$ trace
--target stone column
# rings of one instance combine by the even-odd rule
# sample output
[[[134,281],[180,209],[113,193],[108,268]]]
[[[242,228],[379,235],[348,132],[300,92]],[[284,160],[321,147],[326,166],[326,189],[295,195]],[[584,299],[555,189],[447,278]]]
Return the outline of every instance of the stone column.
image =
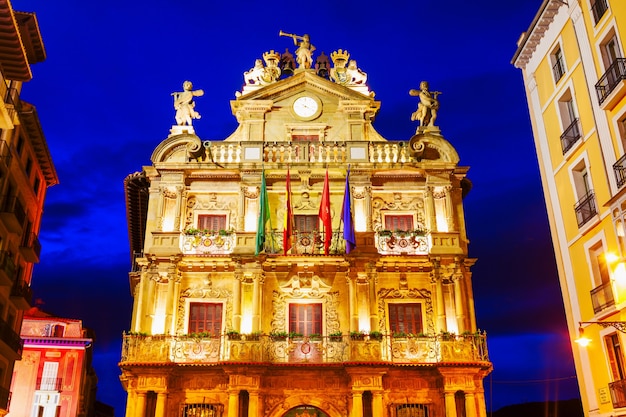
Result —
[[[363,417],[363,413],[362,392],[354,392],[353,390],[352,395],[352,408],[350,413],[350,417]]]
[[[432,232],[436,232],[437,230],[436,212],[433,193],[434,191],[434,187],[426,185],[424,196],[425,204],[425,208],[427,220],[427,224],[426,228]]]
[[[163,216],[165,193],[166,189],[164,187],[160,187],[159,189],[158,196],[156,216],[156,230],[158,231],[162,231],[163,221]]]
[[[451,185],[445,186],[445,195],[446,215],[446,219],[448,227],[449,232],[456,230],[454,208],[452,196],[453,188]]]
[[[232,324],[235,330],[241,331],[241,282],[242,276],[241,272],[235,272],[233,283],[233,322]]]
[[[485,392],[481,390],[481,391],[476,392],[475,397],[476,398],[478,402],[479,407],[478,405],[477,416],[480,417],[487,417],[486,404],[484,393]]]
[[[348,274],[347,274],[346,278],[347,280],[349,292],[349,303],[350,325],[350,331],[359,331],[358,316],[358,312],[356,302],[357,304],[356,297],[356,291],[355,284]]]
[[[259,395],[257,391],[249,391],[248,417],[257,417],[259,414]]]
[[[442,280],[441,281],[440,265],[440,261],[436,258],[433,262],[432,280],[433,280],[435,288],[435,294],[437,313],[436,312],[437,322],[437,326],[439,331],[447,331],[447,327],[445,309]]]
[[[467,393],[466,391],[465,396],[465,401],[466,417],[478,417],[477,413],[475,397],[473,393]]]
[[[167,299],[165,305],[166,310],[165,315],[164,331],[171,334],[171,330],[174,328],[173,323],[175,315],[176,309],[171,310],[174,304],[175,294],[175,277],[176,273],[175,268],[170,268],[170,271],[168,271],[167,294]]]
[[[445,416],[448,417],[457,417],[456,408],[455,393],[450,391],[446,391],[444,394],[445,404]]]
[[[239,391],[237,390],[230,390],[229,393],[228,406],[228,410],[227,417],[238,417],[239,397]]]
[[[167,392],[162,392],[158,393],[157,394],[157,399],[156,404],[155,417],[166,417]]]
[[[383,401],[383,394],[384,393],[376,391],[378,392],[372,392],[372,415],[375,416],[383,416],[384,414]]]
[[[461,283],[463,277],[462,273],[453,275],[454,287],[454,297],[455,303],[456,317],[458,329],[458,333],[460,334],[467,330],[466,326],[465,317],[465,306],[462,288]]]
[[[134,417],[143,417],[145,416],[146,406],[146,393],[144,392],[137,392],[136,395],[137,395],[135,404]]]
[[[253,278],[253,288],[252,309],[253,313],[252,322],[252,329],[256,331],[256,330],[260,329],[260,300],[261,294],[260,287],[261,273],[256,273]]]
[[[182,199],[182,195],[184,188],[185,187],[178,185],[180,186],[176,186],[176,195],[175,214],[173,227],[174,231],[176,231],[180,230],[181,211]]]
[[[376,281],[374,273],[368,273],[369,295],[369,306],[370,328],[371,330],[380,331],[378,320],[378,315],[376,293]]]

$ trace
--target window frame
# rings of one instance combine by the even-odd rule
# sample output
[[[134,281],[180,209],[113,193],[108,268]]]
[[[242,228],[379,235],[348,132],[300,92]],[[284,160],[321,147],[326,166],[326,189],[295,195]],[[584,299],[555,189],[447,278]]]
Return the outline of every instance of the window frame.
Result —
[[[424,303],[419,301],[411,301],[409,302],[391,302],[387,303],[387,323],[389,331],[392,335],[396,333],[415,334],[424,334],[424,320],[425,316],[424,307]],[[402,308],[404,316],[406,318],[406,309],[410,306],[413,312],[419,312],[418,316],[412,315],[410,322],[406,322],[406,320],[401,320],[399,312]],[[395,310],[395,314],[392,314],[392,310]],[[418,326],[413,326],[416,322]],[[397,325],[401,323],[401,327]]]
[[[208,332],[213,336],[221,335],[224,329],[225,320],[225,306],[223,301],[202,299],[192,299],[187,301],[187,319],[185,323],[186,329],[185,328],[187,334]],[[193,308],[204,304],[206,308],[210,306],[216,307],[219,305],[220,309],[219,320],[219,332],[214,332],[215,327],[207,331],[207,319],[204,320],[204,330],[199,330],[197,325],[192,327],[192,320]],[[213,319],[212,322],[215,323],[218,319]]]
[[[288,306],[288,328],[289,333],[298,333],[304,336],[309,336],[312,334],[323,334],[324,314],[323,304],[320,302],[312,302],[291,302]],[[297,314],[296,320],[293,321],[295,309],[301,310],[299,315]],[[304,307],[309,307],[313,310],[309,312]],[[309,319],[308,315],[311,315],[312,319]],[[302,320],[298,319],[302,316]]]

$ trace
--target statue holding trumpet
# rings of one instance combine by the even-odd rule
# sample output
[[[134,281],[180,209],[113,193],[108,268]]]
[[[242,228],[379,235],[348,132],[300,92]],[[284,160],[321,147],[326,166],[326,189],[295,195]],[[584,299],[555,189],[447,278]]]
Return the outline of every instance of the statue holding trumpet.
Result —
[[[285,36],[290,37],[294,40],[294,45],[298,47],[296,51],[296,60],[299,64],[298,68],[303,68],[307,69],[311,68],[312,64],[312,54],[316,49],[310,42],[310,38],[308,34],[304,34],[303,36],[299,36],[294,34],[286,33],[281,30],[279,33],[279,36]]]

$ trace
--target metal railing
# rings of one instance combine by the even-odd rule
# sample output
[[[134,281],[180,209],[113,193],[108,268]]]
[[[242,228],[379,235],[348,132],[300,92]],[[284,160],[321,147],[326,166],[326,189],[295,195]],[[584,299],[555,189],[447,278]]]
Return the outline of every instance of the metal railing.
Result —
[[[592,4],[591,8],[594,18],[594,23],[597,24],[606,12],[608,8],[606,0],[597,0]]]
[[[596,314],[609,307],[615,304],[615,300],[611,284],[612,283],[608,282],[602,284],[595,288],[590,291],[594,313]]]
[[[579,228],[589,221],[593,217],[597,214],[597,210],[596,206],[595,197],[593,190],[589,190],[576,204],[574,208],[576,213],[577,223]]]
[[[0,268],[8,277],[11,281],[15,281],[16,277],[17,268],[15,262],[11,253],[7,251],[2,251],[0,254]]]
[[[23,242],[23,246],[31,249],[38,259],[40,258],[41,250],[41,244],[37,234],[33,233],[24,236]]]
[[[38,390],[53,391],[61,391],[62,379],[54,377],[38,377],[36,385]]]
[[[626,58],[617,58],[608,68],[607,70],[595,85],[596,92],[598,97],[599,104],[602,104],[618,85],[622,80],[626,79]]]
[[[31,288],[29,284],[24,281],[19,281],[21,282],[16,282],[13,286],[11,290],[11,297],[16,297],[23,298],[27,302],[29,306],[32,305],[32,299],[33,293]]]
[[[616,177],[617,182],[617,186],[620,187],[626,183],[626,154],[625,154],[617,160],[613,165],[613,169]]]
[[[23,347],[23,342],[19,335],[4,321],[0,319],[0,339],[12,349],[16,353],[21,356]]]
[[[325,231],[320,231],[302,232],[295,230],[292,236],[292,246],[288,253],[291,254],[324,254],[324,247]],[[266,238],[264,247],[267,254],[283,254],[283,231],[271,231]],[[329,249],[329,255],[345,254],[345,241],[343,238],[343,232],[337,230],[332,232]]]
[[[611,396],[612,403],[614,408],[626,407],[626,380],[620,380],[609,383],[609,388]]]
[[[578,118],[576,118],[565,130],[560,137],[561,141],[563,154],[565,154],[581,137],[580,127]]]
[[[215,363],[230,362],[275,363],[330,363],[363,362],[412,363],[485,362],[489,361],[485,334],[394,337],[389,335],[384,335],[376,339],[366,336],[357,340],[347,336],[294,337],[284,336],[279,337],[267,335],[256,336],[251,339],[244,336],[232,341],[225,335],[214,337],[173,336],[159,335],[155,336],[124,334],[123,339],[121,363]]]
[[[17,196],[9,196],[5,195],[1,197],[2,204],[0,207],[0,212],[10,213],[14,214],[19,224],[22,226],[26,218],[26,214],[25,210],[22,205],[22,204]]]

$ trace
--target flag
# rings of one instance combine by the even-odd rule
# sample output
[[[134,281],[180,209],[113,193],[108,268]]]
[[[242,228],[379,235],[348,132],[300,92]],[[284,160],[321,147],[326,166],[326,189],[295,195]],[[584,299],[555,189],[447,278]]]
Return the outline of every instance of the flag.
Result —
[[[286,207],[284,219],[283,230],[283,247],[284,255],[287,255],[288,250],[293,246],[291,240],[293,232],[293,210],[291,202],[290,172],[288,167],[286,181]]]
[[[349,181],[349,177],[350,171],[349,166],[346,176],[344,198],[342,208],[341,220],[343,221],[343,236],[346,246],[346,254],[349,254],[356,246],[355,233],[353,220],[351,208],[351,197]]]
[[[256,244],[255,255],[258,255],[264,248],[266,237],[266,225],[270,217],[269,204],[266,186],[265,175],[263,170],[262,173],[261,185],[260,194],[260,202],[257,232],[256,235]]]
[[[330,199],[329,186],[328,169],[326,172],[319,212],[319,219],[321,220],[324,227],[324,254],[328,256],[331,241],[332,237],[332,222],[330,208]]]

